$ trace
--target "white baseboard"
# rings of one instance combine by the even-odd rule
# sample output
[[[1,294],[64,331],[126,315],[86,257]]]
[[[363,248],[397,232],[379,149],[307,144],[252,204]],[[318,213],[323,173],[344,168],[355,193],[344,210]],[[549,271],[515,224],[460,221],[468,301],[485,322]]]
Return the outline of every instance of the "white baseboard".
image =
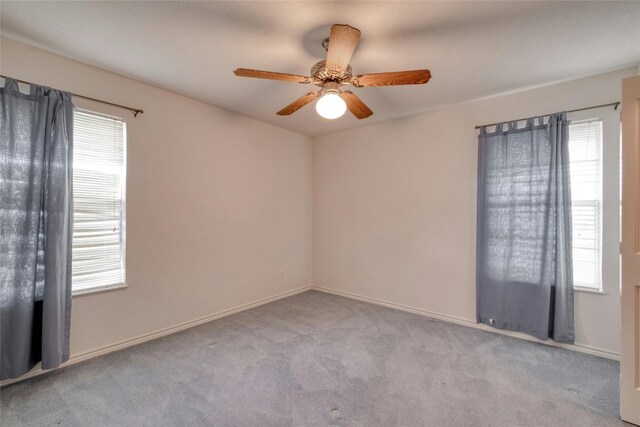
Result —
[[[152,340],[203,324],[217,319],[231,315],[250,309],[291,296],[310,290],[311,286],[303,287],[282,293],[266,298],[199,318],[167,328],[105,346],[79,354],[71,356],[69,360],[55,369],[59,369],[103,355]],[[53,370],[42,370],[39,364],[26,374],[17,378],[5,380],[0,382],[0,387],[21,381],[52,371]]]
[[[496,329],[486,325],[477,323],[473,320],[443,314],[369,297],[352,293],[320,286],[312,285],[310,289],[322,292],[370,303],[420,315],[431,318],[481,330],[496,333],[513,337],[546,345],[563,348],[617,361],[620,361],[620,354],[603,349],[577,344],[567,344],[550,341],[543,341],[523,333]]]
[[[421,315],[427,317],[477,329],[500,334],[552,346],[564,348],[613,360],[619,361],[619,354],[605,350],[582,345],[557,343],[552,341],[542,341],[522,333],[495,329],[483,324],[474,323],[475,321],[416,308],[334,289],[312,285],[303,287],[239,306],[167,328],[75,355],[57,369],[69,366],[103,355],[165,336],[205,323],[250,309],[310,290],[314,290],[374,304]],[[0,388],[30,378],[52,371],[53,370],[42,370],[38,364],[30,372],[18,378],[5,380],[0,382]]]

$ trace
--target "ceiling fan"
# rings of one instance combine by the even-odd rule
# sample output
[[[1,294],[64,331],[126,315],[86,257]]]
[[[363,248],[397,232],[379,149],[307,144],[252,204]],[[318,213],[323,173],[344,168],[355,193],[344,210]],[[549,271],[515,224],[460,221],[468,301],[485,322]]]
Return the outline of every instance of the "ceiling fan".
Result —
[[[238,76],[276,80],[308,84],[312,83],[320,87],[319,91],[309,92],[276,113],[283,116],[292,114],[307,104],[319,97],[316,107],[318,114],[328,119],[334,119],[342,116],[347,109],[359,119],[367,118],[373,114],[363,101],[352,92],[348,90],[340,90],[341,85],[350,84],[355,87],[384,86],[422,84],[427,83],[432,76],[428,69],[358,75],[353,75],[349,63],[361,35],[361,31],[348,25],[335,24],[331,28],[329,38],[325,39],[322,44],[327,52],[327,58],[315,64],[312,68],[309,77],[298,75],[242,68],[238,68],[233,72]]]

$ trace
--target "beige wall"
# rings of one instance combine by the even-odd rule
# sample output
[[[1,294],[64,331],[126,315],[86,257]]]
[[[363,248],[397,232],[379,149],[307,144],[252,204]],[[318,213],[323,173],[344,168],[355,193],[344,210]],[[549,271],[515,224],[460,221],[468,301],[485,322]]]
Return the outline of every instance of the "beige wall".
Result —
[[[620,99],[621,78],[635,74],[635,68],[528,91],[458,105],[435,111],[316,138],[314,142],[314,215],[313,255],[314,285],[442,315],[454,320],[475,322],[475,246],[477,133],[475,125],[501,121],[600,104]],[[572,118],[605,117],[604,187],[605,199],[603,295],[576,292],[576,332],[578,345],[614,354],[619,353],[619,273],[618,269],[619,185],[619,113],[610,108],[590,111]]]
[[[72,321],[72,352],[75,356],[310,285],[312,262],[314,285],[416,308],[453,319],[475,321],[475,238],[476,132],[473,125],[592,105],[620,99],[620,79],[636,72],[631,69],[534,90],[450,107],[445,109],[318,138],[312,143],[310,138],[102,70],[5,39],[0,39],[0,67],[3,74],[145,109],[145,113],[135,119],[127,111],[77,99],[78,107],[126,118],[128,129],[127,231],[127,289],[74,298]],[[581,345],[617,354],[619,347],[619,313],[617,247],[618,127],[614,125],[605,130],[605,193],[606,199],[604,295],[576,294],[577,342]],[[618,115],[609,109],[595,112],[615,123]]]
[[[2,38],[1,43],[1,74],[144,109],[145,113],[136,119],[127,111],[77,99],[76,106],[122,117],[126,120],[128,133],[127,220],[127,289],[78,297],[73,300],[71,336],[71,351],[74,356],[309,285],[311,277],[311,240],[312,142],[310,138],[145,84]]]

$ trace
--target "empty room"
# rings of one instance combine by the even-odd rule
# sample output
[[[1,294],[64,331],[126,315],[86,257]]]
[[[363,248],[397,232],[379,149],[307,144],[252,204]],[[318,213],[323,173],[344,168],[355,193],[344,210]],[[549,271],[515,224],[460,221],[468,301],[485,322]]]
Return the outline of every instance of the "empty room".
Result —
[[[0,0],[0,426],[622,426],[640,425],[640,1],[12,1]]]

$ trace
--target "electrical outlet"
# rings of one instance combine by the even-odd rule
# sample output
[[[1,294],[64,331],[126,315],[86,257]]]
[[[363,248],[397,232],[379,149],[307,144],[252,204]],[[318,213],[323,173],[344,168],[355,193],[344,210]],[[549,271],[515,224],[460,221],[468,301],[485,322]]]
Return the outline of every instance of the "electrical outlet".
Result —
[[[279,278],[280,280],[284,280],[285,276],[285,274],[284,270],[280,270],[279,273]]]

